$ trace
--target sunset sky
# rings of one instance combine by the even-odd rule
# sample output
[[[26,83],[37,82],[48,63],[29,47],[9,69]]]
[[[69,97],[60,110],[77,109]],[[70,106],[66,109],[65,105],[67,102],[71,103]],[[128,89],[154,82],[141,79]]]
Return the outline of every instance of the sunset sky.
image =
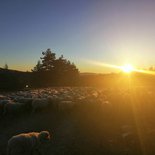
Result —
[[[121,65],[128,63],[132,64],[134,66],[142,68],[148,67],[155,64],[155,0],[0,0],[0,67],[3,67],[6,62],[11,69],[24,70],[30,70],[34,67],[41,56],[41,52],[49,48],[55,52],[57,56],[64,55],[64,57],[74,62],[81,72],[112,72],[114,69],[98,65],[99,64],[94,62],[102,62],[106,64]]]

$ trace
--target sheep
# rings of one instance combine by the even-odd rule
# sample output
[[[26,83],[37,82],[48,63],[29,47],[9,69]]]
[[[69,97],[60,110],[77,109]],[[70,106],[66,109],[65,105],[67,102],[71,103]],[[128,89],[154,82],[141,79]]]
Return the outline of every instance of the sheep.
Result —
[[[7,155],[22,155],[20,154],[27,155],[34,155],[36,153],[42,155],[44,154],[45,150],[43,148],[49,144],[51,138],[49,132],[47,131],[42,131],[40,132],[36,132],[24,133],[14,136],[13,137],[9,139],[7,147]]]
[[[6,104],[8,104],[12,102],[11,100],[1,100],[0,103],[0,115],[3,115],[4,111],[5,108],[4,108]]]
[[[61,111],[67,111],[72,109],[75,104],[73,101],[62,101],[58,103],[58,110]]]
[[[58,105],[61,100],[58,96],[54,95],[53,96],[49,96],[48,99],[48,100],[50,107],[49,108],[53,110],[58,110]]]
[[[23,98],[20,97],[15,100],[16,101],[20,103],[30,103],[31,105],[32,99],[33,98],[25,98],[21,97]]]
[[[30,112],[32,108],[32,100],[34,99],[30,98],[19,98],[17,101],[17,102],[22,104],[25,110],[25,112]]]
[[[24,104],[16,102],[9,102],[5,104],[3,110],[4,108],[3,115],[17,115],[23,112],[24,112],[26,106]]]
[[[0,100],[4,100],[8,98],[7,97],[3,95],[0,95]]]
[[[37,110],[41,110],[46,108],[49,104],[49,103],[48,99],[44,99],[36,98],[37,99],[33,99],[32,104],[32,111],[33,113],[37,111]]]

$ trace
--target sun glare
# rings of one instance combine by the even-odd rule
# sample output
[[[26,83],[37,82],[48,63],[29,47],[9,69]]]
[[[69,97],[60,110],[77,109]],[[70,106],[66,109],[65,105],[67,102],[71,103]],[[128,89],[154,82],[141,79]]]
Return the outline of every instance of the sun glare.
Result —
[[[130,64],[125,64],[125,65],[121,67],[122,71],[126,73],[130,73],[134,71],[134,67]]]

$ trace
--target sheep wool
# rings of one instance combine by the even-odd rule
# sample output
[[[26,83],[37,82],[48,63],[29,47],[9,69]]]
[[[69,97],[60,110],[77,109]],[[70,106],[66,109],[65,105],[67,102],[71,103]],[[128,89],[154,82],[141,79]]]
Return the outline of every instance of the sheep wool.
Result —
[[[39,151],[40,146],[41,148],[42,143],[46,142],[44,141],[49,141],[50,139],[50,135],[48,131],[43,131],[39,133],[39,132],[24,133],[14,136],[8,141],[7,154],[8,155],[32,155],[34,151],[35,153],[36,151],[41,155],[43,154]]]

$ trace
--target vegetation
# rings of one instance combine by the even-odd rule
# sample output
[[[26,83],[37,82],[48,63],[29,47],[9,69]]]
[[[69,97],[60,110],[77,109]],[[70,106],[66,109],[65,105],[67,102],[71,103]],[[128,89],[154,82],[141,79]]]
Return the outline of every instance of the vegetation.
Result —
[[[4,66],[4,69],[8,69],[8,65],[6,63]]]
[[[82,73],[80,75],[79,71],[75,65],[75,64],[64,58],[63,54],[59,57],[56,57],[56,54],[49,49],[46,49],[48,50],[42,52],[42,55],[38,61],[36,65],[32,70],[32,72],[24,72],[12,70],[8,69],[8,65],[7,64],[2,68],[0,68],[0,90],[8,90],[23,89],[29,87],[29,88],[57,86],[89,86],[120,87],[124,87],[128,86],[128,82],[129,82],[128,76],[127,76],[122,73],[114,74],[90,74]],[[154,76],[150,74],[136,73],[131,73],[130,76],[132,80],[133,83],[138,86],[143,85],[152,85],[152,84],[155,80],[155,76]],[[154,71],[155,67],[151,65],[151,67],[147,69],[150,71]]]
[[[40,87],[59,86],[69,86],[78,85],[79,83],[79,72],[74,63],[72,63],[61,55],[60,57],[56,58],[56,54],[49,49],[46,49],[48,50],[42,52],[42,57],[38,61],[36,65],[32,70],[32,72],[22,72],[13,70],[9,70],[7,64],[5,64],[4,68],[0,68],[0,89],[3,90],[17,89],[21,89],[25,88],[26,84],[32,87]]]
[[[38,72],[41,71],[42,64],[41,63],[39,59],[37,63],[38,64],[34,67],[35,68],[31,70],[34,72]]]
[[[32,69],[33,72],[46,71],[51,72],[53,71],[54,73],[58,73],[58,72],[62,74],[64,73],[75,72],[73,73],[78,74],[78,70],[74,64],[75,63],[71,63],[69,60],[65,59],[64,58],[62,54],[59,58],[56,59],[56,54],[54,53],[49,49],[48,49],[44,52],[42,52],[43,57],[39,58],[42,60],[42,64],[40,60],[39,60],[37,64],[34,68],[35,69]]]
[[[56,58],[56,54],[54,53],[49,49],[46,49],[48,50],[42,52],[41,62],[40,59],[37,64],[32,71],[34,76],[33,84],[36,86],[60,86],[73,85],[78,83],[79,77],[79,72],[75,65],[68,60],[63,57],[63,55],[62,55],[58,58]]]
[[[149,68],[150,71],[155,71],[155,66],[152,66],[150,67]]]

